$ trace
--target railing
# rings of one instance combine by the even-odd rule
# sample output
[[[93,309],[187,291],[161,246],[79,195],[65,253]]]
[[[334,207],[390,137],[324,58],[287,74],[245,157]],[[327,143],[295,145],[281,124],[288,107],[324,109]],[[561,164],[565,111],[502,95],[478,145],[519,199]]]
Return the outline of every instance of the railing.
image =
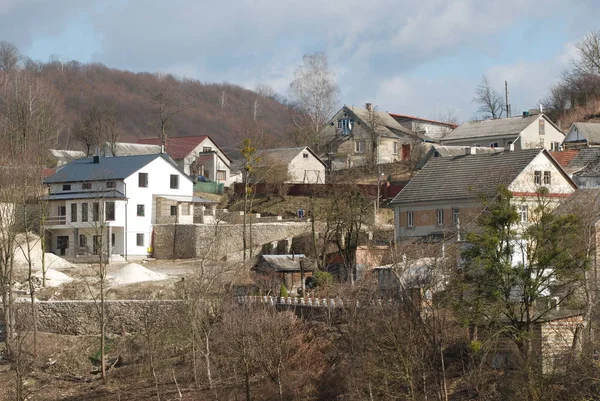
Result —
[[[240,303],[250,303],[265,304],[273,306],[278,305],[303,306],[311,307],[330,308],[357,307],[361,305],[358,300],[347,300],[345,301],[339,298],[319,298],[309,297],[305,298],[299,297],[284,297],[262,296],[239,296],[236,300]],[[395,300],[383,300],[380,299],[367,302],[368,305],[384,305],[393,304]]]
[[[65,216],[50,216],[46,218],[45,223],[45,224],[49,226],[54,225],[66,225],[67,223],[67,217]]]

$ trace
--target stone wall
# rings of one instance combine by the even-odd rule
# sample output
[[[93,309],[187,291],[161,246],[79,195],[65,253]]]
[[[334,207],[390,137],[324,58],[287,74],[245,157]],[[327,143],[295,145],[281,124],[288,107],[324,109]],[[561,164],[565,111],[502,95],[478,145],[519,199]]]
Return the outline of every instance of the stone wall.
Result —
[[[158,259],[174,259],[201,258],[210,253],[212,259],[224,259],[243,251],[243,226],[239,224],[221,224],[217,225],[154,225],[154,257]],[[259,249],[265,244],[271,244],[278,241],[287,240],[304,235],[311,232],[311,224],[307,222],[283,222],[279,223],[256,223],[252,225],[252,244]]]
[[[182,301],[176,300],[106,300],[105,305],[107,328],[107,333],[118,334],[125,332],[141,332],[147,323],[152,327],[160,327],[184,321],[185,305]],[[74,300],[72,301],[40,301],[36,302],[38,324],[37,325],[39,331],[66,335],[95,335],[99,333],[99,303],[83,300]],[[18,323],[26,327],[31,325],[30,311],[31,303],[24,301],[16,303],[18,316]]]

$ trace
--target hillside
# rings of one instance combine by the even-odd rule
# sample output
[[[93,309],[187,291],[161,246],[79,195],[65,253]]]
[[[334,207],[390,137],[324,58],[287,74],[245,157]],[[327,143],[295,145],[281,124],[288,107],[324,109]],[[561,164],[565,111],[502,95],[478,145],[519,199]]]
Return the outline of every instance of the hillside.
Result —
[[[158,131],[158,104],[153,100],[158,93],[166,90],[174,103],[173,109],[182,110],[174,116],[169,136],[209,135],[226,150],[237,150],[242,139],[248,136],[248,126],[256,122],[270,146],[286,146],[292,142],[286,134],[291,130],[287,107],[276,101],[236,85],[225,83],[205,83],[189,79],[177,79],[170,75],[163,76],[159,81],[156,75],[148,73],[137,73],[109,68],[100,64],[82,64],[74,61],[69,63],[44,63],[25,66],[31,71],[49,81],[56,89],[65,108],[65,128],[59,143],[66,148],[77,149],[82,147],[73,138],[73,124],[90,105],[99,100],[114,102],[120,133],[119,140],[126,141],[156,136]],[[256,121],[254,115],[255,107],[258,111]]]

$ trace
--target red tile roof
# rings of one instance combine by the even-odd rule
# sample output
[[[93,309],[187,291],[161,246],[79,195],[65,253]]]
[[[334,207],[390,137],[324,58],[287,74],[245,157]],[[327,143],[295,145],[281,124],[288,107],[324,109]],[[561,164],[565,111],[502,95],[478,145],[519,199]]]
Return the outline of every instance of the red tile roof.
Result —
[[[200,143],[210,137],[203,135],[201,136],[173,137],[168,137],[165,146],[165,151],[174,159],[182,159],[189,155]],[[137,143],[144,144],[161,145],[161,138],[149,138],[137,140]]]
[[[571,160],[579,153],[579,149],[574,149],[570,150],[567,150],[558,152],[554,151],[550,152],[551,154],[555,159],[563,168],[567,167]]]

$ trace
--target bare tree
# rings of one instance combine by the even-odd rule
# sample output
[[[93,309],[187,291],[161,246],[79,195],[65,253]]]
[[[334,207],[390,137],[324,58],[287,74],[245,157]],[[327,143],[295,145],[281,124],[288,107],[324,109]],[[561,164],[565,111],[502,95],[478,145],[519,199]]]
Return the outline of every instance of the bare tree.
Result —
[[[114,155],[114,144],[118,142],[119,132],[116,107],[113,101],[96,98],[93,102],[81,116],[74,126],[74,136],[84,147],[87,155],[90,156],[94,147],[101,148],[107,141]]]
[[[600,31],[595,31],[586,35],[581,41],[577,43],[576,47],[578,51],[578,59],[573,63],[576,70],[584,74],[596,75],[600,75]]]
[[[12,71],[16,69],[21,58],[22,57],[17,47],[13,44],[5,41],[0,41],[0,69],[6,72]]]
[[[155,120],[153,124],[155,130],[163,145],[167,145],[167,137],[173,129],[175,117],[184,110],[184,106],[175,94],[173,77],[169,75],[157,74],[156,77],[159,83],[159,88],[157,92],[153,94],[152,99],[155,105]],[[222,109],[226,106],[225,92],[223,92],[221,102]]]
[[[302,64],[295,71],[294,79],[290,85],[290,94],[292,105],[292,118],[296,128],[296,144],[301,145],[310,145],[318,154],[327,140],[322,135],[323,128],[336,110],[339,103],[339,89],[328,63],[327,56],[323,53],[318,52],[304,55]]]
[[[472,101],[480,106],[479,111],[489,118],[496,119],[502,117],[505,105],[501,95],[492,87],[487,77],[483,76],[481,83],[477,87],[475,91],[475,95]]]

